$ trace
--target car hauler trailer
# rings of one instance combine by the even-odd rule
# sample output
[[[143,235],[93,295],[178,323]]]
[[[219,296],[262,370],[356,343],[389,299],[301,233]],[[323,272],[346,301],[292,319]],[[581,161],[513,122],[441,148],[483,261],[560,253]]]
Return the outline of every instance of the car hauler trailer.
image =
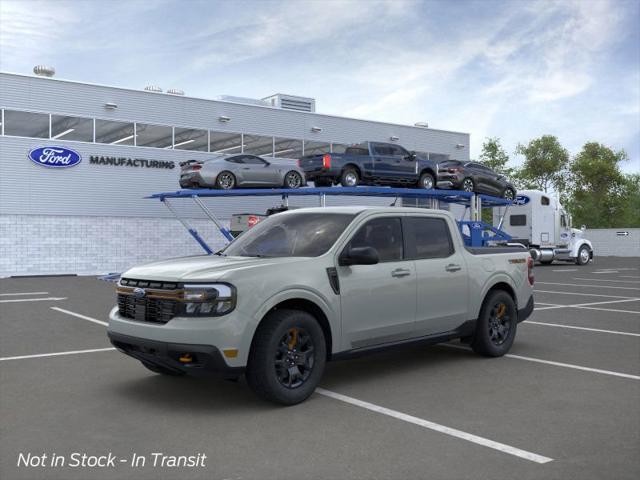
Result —
[[[154,194],[146,198],[160,200],[182,224],[208,255],[212,254],[213,250],[199,232],[193,228],[187,220],[181,216],[171,203],[175,199],[191,199],[215,225],[227,242],[233,241],[234,236],[202,201],[203,198],[221,198],[255,196],[281,196],[283,208],[287,209],[290,196],[318,196],[320,206],[325,206],[326,196],[365,196],[394,198],[393,205],[397,204],[399,199],[419,199],[424,206],[439,209],[440,202],[465,206],[465,215],[468,210],[469,220],[458,220],[458,226],[467,247],[482,247],[496,244],[505,245],[511,242],[511,237],[499,228],[480,221],[482,208],[490,208],[501,207],[505,214],[512,204],[510,200],[471,192],[440,190],[427,190],[408,188],[368,187],[332,187],[312,188],[295,189],[248,189],[216,190],[206,189],[184,190]]]
[[[496,208],[493,212],[493,225],[498,225],[512,238],[511,242],[520,243],[530,249],[533,259],[543,264],[549,264],[556,260],[573,262],[583,266],[593,259],[593,248],[591,242],[584,237],[585,227],[578,229],[572,228],[571,217],[557,199],[541,191],[533,190],[519,191],[513,205],[505,212],[505,208]]]

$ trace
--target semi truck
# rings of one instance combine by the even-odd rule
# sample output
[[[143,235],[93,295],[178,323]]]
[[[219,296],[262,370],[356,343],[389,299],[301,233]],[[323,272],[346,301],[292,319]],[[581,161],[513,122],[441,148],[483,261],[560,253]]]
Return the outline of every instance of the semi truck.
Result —
[[[573,228],[571,217],[557,199],[547,193],[536,190],[525,190],[519,192],[512,206],[493,209],[493,225],[507,233],[512,237],[511,242],[521,244],[530,249],[531,256],[536,261],[542,264],[551,264],[554,260],[570,262],[574,262],[579,265],[587,265],[593,258],[594,253],[592,243],[585,237],[586,229],[584,225],[579,229]]]

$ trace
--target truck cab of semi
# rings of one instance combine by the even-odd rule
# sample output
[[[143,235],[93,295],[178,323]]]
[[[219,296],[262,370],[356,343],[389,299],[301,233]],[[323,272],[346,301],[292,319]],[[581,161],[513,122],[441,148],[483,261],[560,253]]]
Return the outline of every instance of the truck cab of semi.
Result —
[[[543,264],[551,264],[554,260],[574,262],[580,265],[586,265],[593,257],[593,247],[590,241],[585,238],[585,226],[578,229],[572,227],[572,218],[556,198],[544,192],[535,190],[519,191],[512,207],[504,208],[495,208],[493,214],[493,224],[500,227],[512,237],[512,242],[522,244],[529,248],[533,259]]]

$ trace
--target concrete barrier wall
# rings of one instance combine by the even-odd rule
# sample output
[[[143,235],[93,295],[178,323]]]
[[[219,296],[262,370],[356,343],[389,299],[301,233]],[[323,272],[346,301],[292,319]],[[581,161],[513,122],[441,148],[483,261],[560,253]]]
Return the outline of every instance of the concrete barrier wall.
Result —
[[[585,237],[592,242],[595,256],[640,257],[640,228],[618,228],[616,229],[587,229]]]

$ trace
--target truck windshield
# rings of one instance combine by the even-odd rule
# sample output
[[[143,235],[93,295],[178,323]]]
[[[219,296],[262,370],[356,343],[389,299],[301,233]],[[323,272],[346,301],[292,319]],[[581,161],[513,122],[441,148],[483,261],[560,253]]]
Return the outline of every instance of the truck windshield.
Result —
[[[355,216],[351,214],[333,213],[288,213],[274,215],[261,222],[235,240],[219,253],[230,256],[287,257],[289,256],[310,257],[320,256],[328,251]]]

